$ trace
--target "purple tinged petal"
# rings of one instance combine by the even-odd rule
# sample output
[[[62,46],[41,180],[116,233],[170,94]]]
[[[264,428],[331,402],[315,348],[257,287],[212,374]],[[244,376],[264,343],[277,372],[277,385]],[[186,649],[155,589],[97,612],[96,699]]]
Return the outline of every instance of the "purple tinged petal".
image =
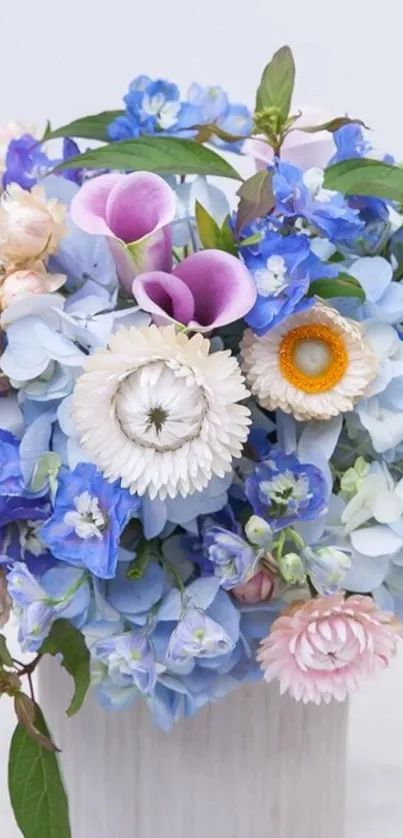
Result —
[[[178,322],[188,324],[195,315],[195,302],[192,292],[180,278],[173,274],[157,271],[142,274],[134,280],[132,288],[136,300],[141,307],[163,321],[174,319]]]
[[[105,174],[87,181],[76,194],[71,202],[70,214],[73,221],[76,225],[86,232],[93,235],[106,235],[110,236],[115,234],[110,229],[106,221],[106,207],[109,196],[114,186],[121,181],[124,175],[118,174]]]
[[[122,177],[112,188],[106,203],[105,221],[114,235],[129,244],[145,238],[163,228],[173,220],[176,208],[175,195],[167,183],[158,175],[146,172],[136,172]]]
[[[233,322],[241,318],[250,311],[256,299],[257,293],[255,284],[248,270],[237,258],[226,252],[212,249],[198,252],[188,257],[175,269],[174,274],[181,279],[189,288],[193,295],[195,303],[195,318],[186,325],[199,331],[207,331]]]

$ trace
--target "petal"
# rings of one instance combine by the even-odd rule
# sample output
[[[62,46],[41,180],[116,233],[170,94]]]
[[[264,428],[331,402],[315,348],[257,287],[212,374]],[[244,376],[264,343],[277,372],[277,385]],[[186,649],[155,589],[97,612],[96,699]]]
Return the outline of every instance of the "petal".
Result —
[[[106,198],[105,220],[113,235],[127,243],[137,242],[169,224],[174,218],[176,206],[175,195],[167,183],[158,175],[147,172],[136,172],[119,178]]]
[[[164,319],[171,318],[183,324],[188,324],[195,314],[195,302],[191,291],[185,283],[177,276],[159,271],[141,274],[135,279],[132,285],[133,294],[141,308]]]
[[[379,587],[385,579],[389,566],[389,556],[368,556],[354,551],[351,557],[352,561],[351,567],[344,576],[343,587],[347,590],[359,593],[368,593]]]
[[[223,251],[211,249],[199,252],[190,256],[174,269],[174,275],[180,278],[189,288],[195,301],[195,312],[194,319],[188,325],[200,331],[207,331],[213,328],[231,323],[241,318],[251,309],[255,302],[257,294],[255,283],[246,267],[235,257]]]
[[[365,528],[352,532],[350,536],[352,545],[354,549],[366,556],[375,557],[389,556],[398,552],[402,545],[402,538],[393,532],[388,526],[376,525],[371,527]]]
[[[106,208],[108,199],[113,187],[126,177],[124,175],[115,173],[102,175],[87,181],[73,198],[70,210],[70,215],[74,223],[83,230],[88,233],[95,235],[115,235],[108,226],[106,219]]]
[[[382,257],[378,256],[371,257],[369,256],[357,260],[349,267],[349,273],[356,278],[364,290],[368,301],[373,302],[378,301],[392,280],[392,268],[389,262]]]

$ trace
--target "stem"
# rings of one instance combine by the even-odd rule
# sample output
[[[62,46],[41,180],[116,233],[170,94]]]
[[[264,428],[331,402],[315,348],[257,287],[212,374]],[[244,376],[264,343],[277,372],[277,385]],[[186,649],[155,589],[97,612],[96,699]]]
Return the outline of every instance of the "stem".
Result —
[[[33,702],[36,703],[35,695],[34,690],[32,676],[31,672],[28,672],[27,675],[28,682],[30,695]]]
[[[42,653],[38,653],[38,654],[29,664],[22,665],[22,669],[18,673],[18,675],[21,676],[27,675],[29,678],[33,672],[34,672],[42,657]]]
[[[182,596],[185,592],[185,586],[183,581],[180,575],[177,570],[165,557],[161,556],[160,561],[164,570],[173,577],[177,587]]]

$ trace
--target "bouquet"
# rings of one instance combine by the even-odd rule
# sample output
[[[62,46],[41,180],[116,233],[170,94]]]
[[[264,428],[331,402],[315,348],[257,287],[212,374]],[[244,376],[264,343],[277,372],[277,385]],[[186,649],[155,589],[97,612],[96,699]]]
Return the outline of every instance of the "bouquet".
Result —
[[[85,117],[38,137],[16,124],[3,131],[0,221],[1,392],[0,409],[0,626],[14,613],[25,661],[16,661],[0,636],[0,693],[13,699],[18,722],[11,745],[9,772],[11,798],[19,828],[26,837],[49,835],[42,811],[52,794],[51,818],[69,834],[67,805],[52,738],[36,699],[33,675],[44,656],[56,654],[75,682],[68,716],[79,711],[91,683],[101,705],[115,711],[142,699],[163,731],[244,683],[264,678],[303,703],[339,701],[388,664],[397,650],[403,612],[403,272],[403,171],[392,158],[374,150],[362,121],[345,116],[328,119],[291,106],[295,72],[291,49],[283,46],[264,70],[253,111],[230,101],[223,89],[193,84],[183,100],[176,84],[139,75],[130,85],[122,110]],[[241,154],[255,172],[243,180],[236,171]],[[222,183],[238,186],[232,209]]]

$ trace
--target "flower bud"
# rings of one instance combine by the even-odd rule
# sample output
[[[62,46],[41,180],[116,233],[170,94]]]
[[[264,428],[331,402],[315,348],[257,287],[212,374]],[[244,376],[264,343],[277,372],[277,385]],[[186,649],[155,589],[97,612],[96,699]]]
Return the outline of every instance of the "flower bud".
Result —
[[[22,189],[19,185],[12,183],[2,195],[0,211],[0,258],[5,265],[22,265],[30,260],[42,258],[54,252],[57,248],[60,239],[65,233],[64,219],[66,208],[55,199],[47,200],[43,187],[34,186],[30,192]]]
[[[48,275],[42,262],[36,262],[31,269],[19,270],[13,272],[6,275],[0,287],[0,310],[4,310],[16,302],[26,297],[55,291],[63,285],[66,279],[65,275],[61,274]]]
[[[250,604],[269,600],[273,595],[275,584],[275,576],[265,569],[260,571],[254,576],[246,582],[240,584],[232,589],[232,593],[236,599],[242,602]]]
[[[256,515],[252,515],[247,522],[245,526],[245,534],[249,542],[254,545],[267,549],[271,548],[273,537],[273,532],[267,521]]]
[[[302,584],[306,581],[306,577],[304,565],[298,553],[290,552],[281,557],[279,564],[279,568],[282,576],[285,581],[291,584]]]

